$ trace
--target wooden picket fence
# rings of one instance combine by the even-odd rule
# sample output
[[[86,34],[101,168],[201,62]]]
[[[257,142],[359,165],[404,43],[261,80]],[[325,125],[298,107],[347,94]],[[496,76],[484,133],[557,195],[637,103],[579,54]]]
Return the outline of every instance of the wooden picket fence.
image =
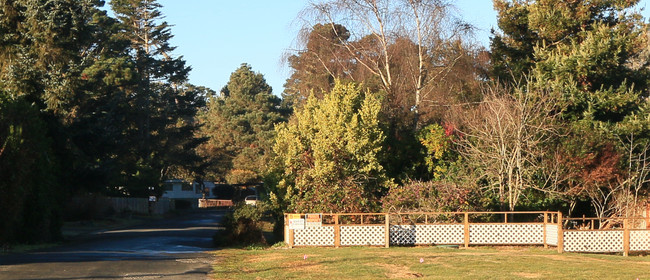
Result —
[[[198,199],[198,207],[200,208],[204,208],[225,207],[232,207],[233,205],[233,201],[231,200],[217,199]]]
[[[473,245],[538,245],[546,247],[553,246],[560,252],[622,252],[627,255],[632,251],[650,251],[650,232],[647,219],[639,217],[621,218],[618,227],[607,229],[594,229],[594,223],[599,219],[589,218],[563,218],[562,212],[536,211],[528,212],[432,212],[410,213],[332,213],[318,214],[321,218],[321,224],[305,224],[304,219],[307,215],[314,216],[314,214],[285,214],[285,241],[290,247],[303,246],[375,246],[388,247],[392,245],[454,245],[466,247]]]

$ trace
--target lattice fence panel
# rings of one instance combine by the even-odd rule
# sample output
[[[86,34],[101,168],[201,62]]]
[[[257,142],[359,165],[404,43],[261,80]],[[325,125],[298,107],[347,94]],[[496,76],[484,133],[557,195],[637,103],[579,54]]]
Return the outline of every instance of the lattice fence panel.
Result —
[[[334,246],[334,227],[330,226],[323,226],[321,227],[314,227],[302,229],[298,229],[294,230],[294,246]]]
[[[546,242],[548,245],[557,246],[558,244],[558,226],[554,224],[547,224],[546,227]]]
[[[378,225],[376,226],[340,226],[341,242],[341,246],[379,245],[385,245],[385,225]]]
[[[498,245],[511,244],[515,245],[530,244],[543,244],[543,224],[472,224],[469,229],[470,231],[470,244],[493,244]]]
[[[623,245],[623,231],[621,230],[613,231],[615,230],[600,230],[596,231],[592,230],[584,231],[564,231],[564,251],[571,252],[621,252],[624,250]]]
[[[445,244],[464,244],[464,225],[460,224],[450,224],[448,225],[394,225],[390,227],[390,243],[396,245]]]
[[[630,250],[633,251],[650,251],[650,231],[646,230],[630,230]]]

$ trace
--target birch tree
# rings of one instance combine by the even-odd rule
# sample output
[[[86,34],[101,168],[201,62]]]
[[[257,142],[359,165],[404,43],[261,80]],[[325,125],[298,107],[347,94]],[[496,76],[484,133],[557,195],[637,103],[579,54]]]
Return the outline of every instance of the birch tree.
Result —
[[[403,109],[413,113],[414,125],[418,125],[423,105],[435,98],[438,83],[447,77],[458,60],[466,54],[461,50],[468,47],[464,39],[472,27],[459,21],[450,2],[442,0],[429,0],[425,1],[407,0],[392,1],[384,0],[377,1],[367,0],[356,1],[352,0],[332,0],[328,1],[312,2],[306,13],[307,17],[326,23],[338,39],[337,46],[346,52],[345,59],[350,59],[355,62],[355,66],[367,72],[378,80],[379,88],[388,93],[389,98],[403,99]],[[345,26],[348,34],[339,34],[340,25]]]
[[[552,141],[558,134],[555,124],[557,117],[554,100],[540,93],[530,92],[526,89],[516,89],[511,92],[499,87],[493,87],[487,91],[485,100],[464,116],[461,130],[460,151],[468,163],[477,170],[478,176],[477,181],[485,180],[485,190],[495,193],[502,207],[514,211],[524,191],[528,189],[537,189],[542,190],[553,182],[552,177],[541,172],[546,151]]]

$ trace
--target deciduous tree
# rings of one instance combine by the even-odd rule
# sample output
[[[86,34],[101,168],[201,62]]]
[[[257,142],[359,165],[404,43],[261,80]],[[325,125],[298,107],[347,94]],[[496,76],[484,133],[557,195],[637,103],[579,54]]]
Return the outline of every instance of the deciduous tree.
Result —
[[[527,189],[543,189],[548,185],[554,183],[552,174],[544,174],[542,168],[546,151],[560,133],[556,123],[558,118],[556,101],[543,92],[530,91],[530,88],[516,89],[511,93],[503,88],[496,87],[487,92],[484,100],[464,117],[461,132],[460,151],[465,158],[465,162],[475,169],[476,181],[485,181],[485,186],[489,193],[495,193],[503,209],[514,210],[523,194]]]
[[[440,101],[440,92],[446,92],[450,89],[449,76],[455,76],[454,67],[463,57],[472,56],[471,47],[464,39],[471,27],[459,21],[453,12],[453,6],[447,1],[430,0],[424,1],[361,1],[334,0],[330,1],[313,1],[307,14],[323,25],[317,25],[319,31],[323,26],[330,28],[329,36],[318,37],[327,39],[328,52],[313,52],[308,48],[300,54],[306,56],[310,54],[318,58],[321,68],[335,63],[335,67],[324,67],[335,71],[319,71],[339,79],[348,79],[364,84],[374,92],[380,90],[387,93],[385,105],[387,109],[392,109],[413,131],[420,123],[420,116],[431,111],[431,102]],[[466,82],[477,77],[472,75]],[[313,29],[316,34],[324,33]],[[460,84],[453,83],[452,87]],[[311,40],[312,36],[305,36]]]

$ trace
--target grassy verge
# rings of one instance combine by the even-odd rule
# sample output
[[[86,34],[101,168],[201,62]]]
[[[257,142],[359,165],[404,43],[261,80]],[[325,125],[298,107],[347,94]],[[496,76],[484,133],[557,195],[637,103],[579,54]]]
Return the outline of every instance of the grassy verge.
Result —
[[[560,254],[550,249],[523,247],[506,247],[500,248],[478,247],[466,249],[451,249],[431,247],[403,247],[381,248],[351,247],[346,248],[273,248],[261,250],[225,249],[214,252],[216,260],[212,277],[216,279],[399,279],[415,278],[436,279],[631,279],[650,279],[650,257],[644,256],[625,257],[617,255],[583,254],[568,253]]]

